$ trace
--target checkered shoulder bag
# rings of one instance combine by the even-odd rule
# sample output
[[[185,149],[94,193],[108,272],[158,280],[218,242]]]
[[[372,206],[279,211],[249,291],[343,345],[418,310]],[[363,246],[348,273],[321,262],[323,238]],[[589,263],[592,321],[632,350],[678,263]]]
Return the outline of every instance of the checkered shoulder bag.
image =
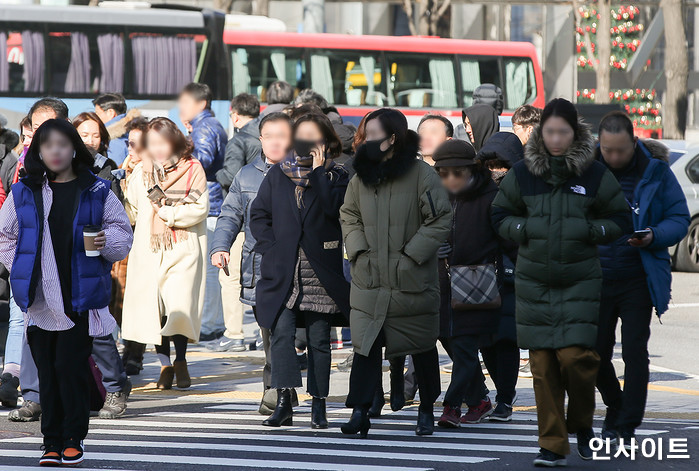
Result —
[[[454,266],[449,266],[449,272],[451,287],[451,304],[453,309],[461,311],[499,309],[502,303],[498,287],[497,268],[495,264]]]

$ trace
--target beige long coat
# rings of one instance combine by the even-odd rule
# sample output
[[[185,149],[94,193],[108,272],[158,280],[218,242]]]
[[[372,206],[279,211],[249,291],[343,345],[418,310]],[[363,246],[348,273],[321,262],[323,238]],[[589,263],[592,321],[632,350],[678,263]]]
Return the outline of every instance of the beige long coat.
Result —
[[[197,202],[173,207],[172,217],[166,222],[169,227],[188,228],[189,237],[174,244],[172,249],[153,253],[150,246],[150,224],[153,211],[143,179],[142,163],[134,168],[126,193],[126,207],[132,222],[135,226],[133,247],[129,257],[123,310],[122,333],[124,339],[147,344],[161,344],[161,336],[183,335],[195,341],[199,338],[205,286],[205,266],[207,254],[206,220],[209,210],[208,192],[203,193]],[[167,315],[167,323],[161,328],[161,319]],[[202,166],[194,166],[197,171],[203,172]]]

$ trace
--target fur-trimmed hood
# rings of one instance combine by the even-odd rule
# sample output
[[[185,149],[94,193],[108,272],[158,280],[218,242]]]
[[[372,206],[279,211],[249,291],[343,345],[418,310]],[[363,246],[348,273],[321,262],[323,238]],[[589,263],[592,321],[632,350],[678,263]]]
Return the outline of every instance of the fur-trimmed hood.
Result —
[[[367,157],[365,145],[360,146],[356,152],[353,165],[357,176],[365,185],[372,186],[378,185],[387,181],[393,180],[407,173],[418,161],[418,152],[417,135],[412,138],[410,130],[409,135],[409,141],[401,153],[395,155],[391,158],[387,160],[379,162],[374,162]]]
[[[665,144],[653,139],[638,139],[638,143],[642,144],[648,152],[650,158],[660,160],[669,163],[670,149]],[[596,142],[595,149],[595,159],[601,161],[602,159],[599,141]]]
[[[139,109],[130,109],[123,118],[107,127],[110,139],[115,139],[120,138],[125,135],[127,131],[126,128],[129,122],[138,117],[142,115]]]
[[[566,166],[572,175],[581,176],[595,159],[594,139],[588,125],[579,119],[577,136],[565,155]],[[534,175],[541,178],[549,175],[551,166],[549,160],[551,156],[545,146],[539,125],[538,125],[532,132],[529,140],[525,148],[525,154],[524,161],[529,171]]]

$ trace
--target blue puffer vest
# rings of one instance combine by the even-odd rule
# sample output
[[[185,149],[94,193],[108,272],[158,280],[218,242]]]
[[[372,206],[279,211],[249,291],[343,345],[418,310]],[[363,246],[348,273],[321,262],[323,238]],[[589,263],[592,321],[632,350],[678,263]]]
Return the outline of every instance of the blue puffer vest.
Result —
[[[107,306],[111,296],[111,270],[112,264],[101,257],[86,257],[82,233],[85,225],[102,225],[104,204],[110,190],[110,183],[97,177],[85,170],[79,177],[80,192],[78,206],[73,223],[72,276],[72,304],[74,312],[82,312]],[[24,313],[32,305],[40,278],[41,266],[40,262],[45,218],[41,186],[25,178],[11,187],[19,228],[17,248],[10,277],[10,281],[15,301]],[[53,202],[58,205],[63,202]]]

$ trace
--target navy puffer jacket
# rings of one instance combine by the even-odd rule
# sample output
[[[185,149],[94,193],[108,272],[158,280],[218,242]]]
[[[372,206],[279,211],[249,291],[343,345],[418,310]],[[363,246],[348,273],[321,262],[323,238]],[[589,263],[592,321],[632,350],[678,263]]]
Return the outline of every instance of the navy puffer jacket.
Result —
[[[194,146],[193,157],[200,161],[206,173],[210,204],[209,216],[219,216],[223,201],[223,194],[221,186],[216,179],[216,172],[221,169],[223,165],[227,139],[227,135],[222,125],[215,117],[212,111],[207,109],[203,111],[190,122],[192,129],[190,136]]]

